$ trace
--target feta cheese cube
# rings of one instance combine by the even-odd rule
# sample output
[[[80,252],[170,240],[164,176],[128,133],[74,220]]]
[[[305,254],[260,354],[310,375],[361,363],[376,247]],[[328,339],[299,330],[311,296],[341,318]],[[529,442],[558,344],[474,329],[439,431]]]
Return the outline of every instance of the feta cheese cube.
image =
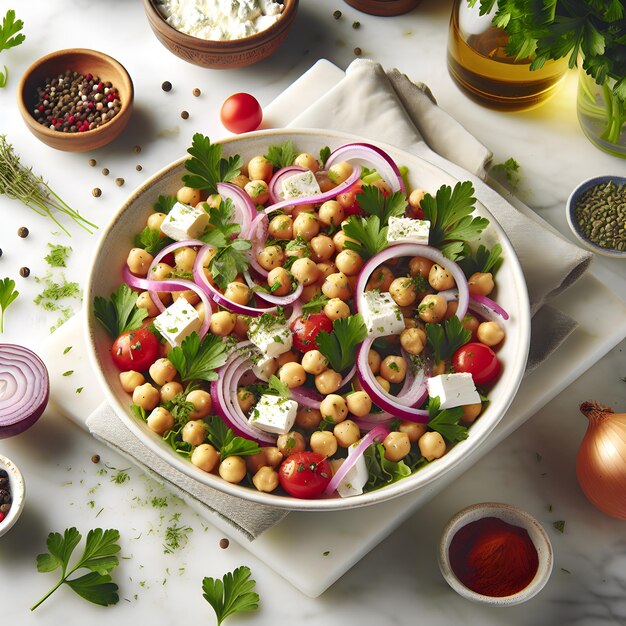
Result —
[[[361,455],[347,473],[343,480],[338,484],[337,491],[340,497],[348,497],[362,494],[368,479],[368,472],[364,455]],[[334,474],[344,462],[343,458],[330,461]],[[348,449],[348,459],[353,453],[357,444],[353,444]]]
[[[161,334],[173,347],[180,346],[185,338],[193,332],[199,332],[202,324],[198,313],[194,307],[188,303],[184,297],[180,297],[162,313],[154,318],[154,325]]]
[[[451,373],[432,377],[427,380],[428,393],[430,397],[440,397],[440,409],[447,409],[470,404],[475,404],[481,402],[480,397],[475,387],[471,373]]]
[[[256,321],[252,321],[248,331],[248,337],[253,344],[267,357],[277,357],[291,349],[293,341],[292,333],[288,327],[278,322],[274,324],[260,323]]]
[[[264,367],[266,365],[270,362],[274,360],[274,357],[264,356],[261,355],[259,359],[253,362],[252,370],[258,379],[268,382],[270,378],[263,373]]]
[[[373,290],[364,292],[362,299],[359,303],[359,310],[365,323],[369,336],[379,337],[401,333],[405,328],[404,318],[399,307],[388,292],[381,292]]]
[[[388,223],[387,241],[390,243],[415,243],[427,245],[429,239],[430,221],[409,218],[397,217],[390,217]]]
[[[193,207],[177,202],[172,208],[167,216],[161,224],[161,231],[167,236],[176,241],[184,241],[190,239],[196,239],[202,235],[209,222],[209,214],[202,208]]]
[[[316,178],[312,171],[308,170],[285,178],[282,181],[283,199],[297,198],[305,196],[312,196],[322,194]]]
[[[259,400],[252,410],[248,421],[251,426],[265,432],[277,434],[286,434],[291,430],[295,421],[298,405],[296,401],[274,395],[264,394]]]

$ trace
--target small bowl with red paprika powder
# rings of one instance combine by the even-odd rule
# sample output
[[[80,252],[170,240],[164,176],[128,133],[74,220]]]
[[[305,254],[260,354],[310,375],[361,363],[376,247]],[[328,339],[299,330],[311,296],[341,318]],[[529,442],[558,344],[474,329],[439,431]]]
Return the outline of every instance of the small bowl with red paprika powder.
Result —
[[[469,507],[459,512],[450,520],[443,533],[440,545],[439,558],[440,569],[447,582],[455,591],[468,600],[493,606],[510,606],[527,601],[539,592],[547,583],[553,567],[553,557],[551,543],[543,527],[531,515],[511,505],[498,503],[481,503]]]

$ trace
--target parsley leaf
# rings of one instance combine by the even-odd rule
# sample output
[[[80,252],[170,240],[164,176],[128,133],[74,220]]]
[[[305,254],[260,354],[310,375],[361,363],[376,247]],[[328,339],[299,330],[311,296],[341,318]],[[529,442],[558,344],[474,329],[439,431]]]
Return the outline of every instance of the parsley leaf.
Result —
[[[171,196],[159,195],[158,200],[154,203],[153,208],[155,212],[159,212],[161,213],[168,214],[177,202],[177,198],[175,196]]]
[[[164,247],[170,243],[172,243],[172,240],[166,237],[161,236],[161,231],[153,230],[146,226],[142,231],[135,236],[134,243],[135,247],[143,248],[150,254],[154,256]]]
[[[221,459],[234,455],[241,456],[247,456],[257,454],[260,450],[258,443],[235,435],[233,431],[222,421],[220,417],[214,415],[206,418],[206,421],[209,441],[219,450]]]
[[[364,218],[353,215],[349,217],[342,227],[342,229],[346,236],[350,238],[345,241],[344,246],[349,249],[357,252],[365,259],[371,258],[387,247],[387,226],[381,227],[380,217],[376,216],[371,216]]]
[[[385,450],[383,444],[377,444],[368,447],[364,453],[364,457],[368,473],[368,479],[367,484],[368,490],[376,489],[385,485],[393,483],[411,474],[411,468],[402,460],[396,462],[390,461],[385,458]]]
[[[136,306],[136,302],[138,297],[138,293],[132,291],[128,285],[123,282],[115,292],[111,294],[109,301],[101,296],[94,297],[94,313],[97,320],[101,323],[111,336],[116,338],[123,333],[131,330],[135,330],[140,327],[142,322],[147,317],[147,310]]]
[[[19,292],[15,288],[15,281],[7,277],[0,281],[0,333],[3,333],[3,323],[6,310],[13,301],[19,296]]]
[[[474,253],[469,245],[465,244],[463,253],[464,257],[457,262],[468,277],[477,272],[481,272],[485,273],[490,272],[494,277],[502,264],[503,260],[501,255],[502,251],[500,244],[495,244],[490,251],[485,246],[481,244]]]
[[[468,428],[458,423],[463,414],[463,407],[457,407],[439,411],[440,403],[439,397],[429,398],[428,409],[430,417],[428,425],[431,429],[438,432],[451,443],[455,443],[466,439],[468,435]]]
[[[367,336],[367,328],[360,313],[351,316],[334,320],[332,333],[321,330],[316,337],[316,342],[319,350],[328,360],[332,368],[337,372],[341,372],[353,366],[355,362],[357,348]]]
[[[364,211],[370,215],[374,215],[378,217],[381,225],[386,226],[390,217],[399,217],[404,215],[408,203],[403,193],[398,191],[387,196],[376,186],[372,185],[363,185],[362,191],[358,193],[356,197],[359,204]]]
[[[209,267],[214,280],[220,287],[225,288],[229,283],[233,282],[237,275],[247,270],[249,265],[247,252],[251,247],[251,241],[237,238],[230,243],[219,249],[210,262]]]
[[[202,582],[203,596],[208,603],[213,607],[217,618],[217,626],[221,625],[226,618],[238,612],[251,612],[258,609],[259,597],[254,590],[256,582],[250,578],[251,572],[247,566],[241,566],[230,572],[225,574],[222,580],[205,577]]]
[[[330,299],[321,292],[313,297],[310,301],[302,304],[302,312],[307,315],[311,314],[318,313],[324,308],[326,304]]]
[[[290,398],[291,394],[289,388],[287,384],[282,382],[277,376],[271,375],[268,381],[268,385],[264,393],[268,394],[275,395],[286,398]]]
[[[20,45],[25,39],[25,34],[18,34],[22,29],[24,24],[22,20],[15,20],[15,10],[9,9],[5,15],[0,30],[0,51],[3,50]]]
[[[320,149],[319,156],[319,160],[320,168],[324,168],[326,162],[330,156],[331,155],[331,151],[329,147],[325,146]]]
[[[208,137],[196,132],[193,137],[192,145],[187,151],[192,157],[185,162],[185,169],[191,174],[185,174],[182,178],[184,184],[189,187],[207,191],[211,193],[217,193],[217,183],[229,180],[239,175],[243,164],[241,158],[237,155],[226,159],[222,158],[222,146],[218,144],[212,144]]]
[[[241,231],[241,225],[234,221],[235,211],[234,206],[231,200],[227,198],[221,201],[218,206],[211,208],[205,202],[204,207],[209,213],[209,224],[206,232],[202,235],[201,240],[210,245],[217,247],[222,247],[227,245],[229,241]]]
[[[271,163],[274,168],[278,169],[292,165],[297,155],[296,148],[291,140],[287,140],[286,142],[280,145],[269,145],[265,158]]]
[[[61,584],[66,584],[82,597],[90,602],[103,606],[115,604],[119,601],[118,588],[109,574],[119,563],[116,555],[121,549],[117,543],[120,537],[119,531],[112,529],[104,530],[100,528],[89,531],[82,556],[73,567],[69,568],[70,557],[82,538],[78,530],[73,527],[65,530],[63,536],[59,533],[49,533],[47,540],[48,553],[37,555],[37,568],[39,572],[52,572],[61,567],[61,580],[31,608],[32,612],[51,595]],[[83,568],[91,571],[79,577],[70,578],[76,571]]]
[[[215,371],[225,363],[228,355],[229,346],[219,335],[207,334],[201,342],[197,333],[193,332],[184,339],[181,346],[175,347],[168,353],[167,357],[177,370],[183,382],[193,379],[199,379],[211,381],[218,379]]]
[[[427,323],[425,329],[428,341],[433,351],[436,364],[450,359],[456,350],[466,343],[471,339],[471,332],[463,326],[457,316],[453,316],[441,324],[435,323]]]
[[[475,201],[473,184],[469,181],[456,183],[453,191],[447,184],[440,187],[434,199],[430,194],[426,194],[420,204],[424,214],[424,219],[430,221],[429,245],[439,247],[445,255],[452,260],[456,260],[463,252],[463,243],[476,239],[489,223],[488,219],[481,217],[471,217]]]
[[[491,168],[491,172],[501,173],[505,176],[507,181],[515,188],[516,188],[520,181],[520,173],[519,175],[520,165],[514,158],[510,157],[505,162],[494,164]]]

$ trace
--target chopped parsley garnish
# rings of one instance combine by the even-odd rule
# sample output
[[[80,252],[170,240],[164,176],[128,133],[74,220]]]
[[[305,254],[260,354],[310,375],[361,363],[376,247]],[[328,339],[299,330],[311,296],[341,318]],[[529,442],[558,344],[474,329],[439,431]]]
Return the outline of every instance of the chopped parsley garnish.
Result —
[[[265,157],[274,168],[278,169],[292,165],[297,155],[296,148],[291,140],[288,140],[280,145],[270,145],[266,154]]]
[[[206,418],[208,435],[208,439],[216,448],[220,454],[220,458],[224,459],[229,456],[247,456],[257,454],[260,450],[258,443],[235,435],[233,431],[217,416],[210,416]]]
[[[122,283],[115,292],[113,292],[108,300],[100,296],[94,297],[94,313],[96,318],[103,326],[112,337],[116,338],[123,333],[129,331],[138,329],[147,315],[147,310],[136,306],[138,294],[132,291],[127,284]]]
[[[171,196],[159,195],[158,200],[154,203],[153,208],[155,212],[159,212],[161,213],[168,214],[177,202],[176,196]]]
[[[558,520],[553,523],[553,527],[559,532],[564,534],[565,525],[565,521],[563,520]]]
[[[51,250],[43,259],[52,267],[65,267],[70,254],[72,250],[71,246],[55,245],[49,243],[48,246]]]
[[[184,339],[181,346],[176,347],[169,351],[167,357],[177,370],[183,382],[195,379],[211,381],[218,379],[216,370],[225,363],[228,355],[229,346],[219,335],[207,334],[201,342],[197,333],[193,332]]]
[[[374,215],[364,218],[353,215],[349,217],[342,227],[342,229],[346,236],[351,238],[346,240],[344,244],[345,248],[356,251],[365,259],[371,258],[387,247],[387,226],[381,226],[380,218]]]
[[[468,428],[458,423],[463,414],[463,407],[457,407],[440,411],[440,401],[438,397],[429,398],[428,407],[430,418],[428,425],[431,429],[438,432],[451,443],[455,443],[466,439],[468,435]]]
[[[326,304],[330,299],[322,293],[319,293],[312,298],[309,302],[302,304],[302,310],[303,314],[307,315],[311,314],[318,313],[324,308]]]
[[[333,325],[333,330],[330,334],[323,330],[317,334],[316,341],[319,351],[327,358],[333,370],[341,372],[353,366],[355,362],[357,349],[367,336],[367,328],[360,313],[351,316],[334,320]]]
[[[254,590],[256,582],[250,578],[251,572],[247,565],[236,568],[233,572],[226,573],[222,580],[205,577],[202,582],[203,596],[207,602],[211,605],[215,612],[217,620],[217,626],[221,626],[225,619],[236,613],[243,612],[251,612],[258,609],[259,597]]]
[[[393,193],[386,196],[381,189],[373,185],[363,185],[362,191],[358,193],[356,197],[357,201],[361,207],[367,214],[377,216],[382,226],[386,226],[390,217],[399,217],[404,215],[408,203],[403,193],[399,191]]]
[[[471,332],[463,326],[457,316],[453,316],[441,324],[435,323],[427,323],[425,329],[427,340],[433,351],[435,362],[436,365],[442,361],[449,360],[457,349],[468,342],[471,338]]]
[[[7,277],[0,281],[0,333],[3,333],[3,323],[6,310],[15,300],[19,296],[19,292],[15,288],[15,281]]]
[[[520,181],[520,176],[519,172],[520,168],[520,164],[512,157],[501,163],[494,164],[491,169],[492,172],[499,172],[503,173],[507,180],[513,187],[517,187]]]
[[[191,527],[178,525],[180,518],[180,513],[175,513],[170,519],[170,524],[166,528],[165,533],[164,554],[171,554],[176,550],[180,549],[186,545],[189,539],[188,534],[194,531]]]

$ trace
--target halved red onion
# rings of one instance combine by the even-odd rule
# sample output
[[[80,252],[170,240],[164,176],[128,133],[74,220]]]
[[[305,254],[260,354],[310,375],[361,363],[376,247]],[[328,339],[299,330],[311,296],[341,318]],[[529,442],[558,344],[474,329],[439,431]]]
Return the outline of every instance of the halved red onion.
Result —
[[[234,222],[241,225],[241,233],[244,234],[249,230],[251,222],[257,214],[256,207],[249,195],[241,188],[231,183],[218,182],[216,186],[219,194],[223,197],[231,200],[235,209]]]
[[[374,167],[379,175],[389,184],[393,192],[398,191],[407,192],[399,169],[391,157],[383,150],[371,144],[358,142],[356,143],[347,144],[336,149],[327,160],[325,166],[328,169],[337,162],[357,160],[362,161]]]
[[[17,435],[32,426],[44,412],[49,398],[49,379],[46,367],[42,360],[32,351],[20,345],[8,344],[0,344],[0,439]]]
[[[269,189],[270,201],[273,204],[277,203],[283,200],[283,196],[282,183],[284,179],[294,175],[295,174],[306,171],[306,168],[293,165],[291,166],[283,167],[275,172],[268,185]]]
[[[258,261],[258,255],[263,249],[268,236],[268,228],[269,222],[266,214],[262,211],[253,219],[248,232],[245,237],[251,241],[251,247],[247,254],[250,264],[257,274],[263,277],[267,277],[269,272],[260,265]]]
[[[427,380],[430,376],[430,369],[424,359],[424,364],[418,371],[414,373],[411,364],[410,356],[402,349],[402,355],[408,365],[404,383],[396,398],[398,402],[403,405],[412,407],[421,406],[427,395]]]
[[[299,403],[298,404],[307,408],[315,409],[319,409],[323,397],[316,391],[307,387],[296,387],[290,389],[290,395],[292,399]]]
[[[357,444],[355,448],[343,462],[328,484],[324,492],[327,497],[332,495],[348,473],[354,466],[358,460],[364,453],[367,448],[378,439],[384,439],[390,431],[387,427],[379,424],[370,430]]]
[[[261,299],[272,304],[280,306],[286,306],[295,302],[301,296],[303,289],[303,285],[299,282],[296,288],[292,293],[283,296],[279,296],[263,291],[256,291],[255,295]],[[247,283],[250,288],[258,287],[260,286],[254,282],[248,271],[244,272],[244,277]]]

